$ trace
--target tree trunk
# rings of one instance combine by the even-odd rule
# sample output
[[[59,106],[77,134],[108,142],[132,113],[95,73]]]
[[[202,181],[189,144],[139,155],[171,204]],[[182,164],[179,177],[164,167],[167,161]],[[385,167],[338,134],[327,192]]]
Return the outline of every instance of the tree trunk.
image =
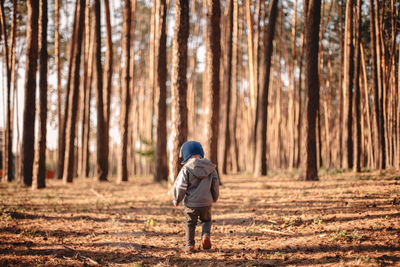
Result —
[[[292,63],[290,73],[290,78],[291,90],[289,98],[288,113],[288,117],[289,123],[288,123],[290,135],[289,146],[289,169],[293,169],[295,165],[295,116],[296,114],[294,105],[295,101],[296,84],[294,72],[295,72],[295,68],[297,64],[296,45],[296,29],[297,7],[297,0],[296,0],[294,4],[293,12],[294,12],[292,20],[292,44],[291,49]]]
[[[63,118],[67,121],[66,128],[66,148],[63,179],[64,183],[68,183],[72,182],[75,175],[75,147],[76,125],[79,102],[79,78],[81,55],[82,46],[83,32],[85,13],[85,0],[79,0],[76,12],[78,15],[78,20],[75,28],[74,28],[76,39],[76,49],[74,49],[71,70],[72,68],[71,85],[69,98],[68,117]]]
[[[361,60],[363,72],[364,90],[365,94],[366,112],[368,132],[369,150],[369,155],[371,163],[372,163],[376,162],[374,160],[373,147],[372,130],[370,110],[369,102],[368,85],[367,74],[365,65],[364,52],[363,46],[361,42],[360,43]]]
[[[167,151],[167,107],[166,103],[167,93],[167,89],[166,85],[167,79],[167,64],[166,31],[166,21],[167,9],[165,0],[161,0],[158,6],[157,14],[160,26],[157,36],[158,49],[157,54],[157,74],[156,95],[156,99],[157,107],[156,111],[157,117],[157,138],[155,156],[155,166],[154,181],[159,182],[164,180],[168,180]]]
[[[353,125],[352,118],[352,107],[353,103],[352,99],[353,93],[354,60],[353,33],[353,14],[354,0],[348,0],[346,4],[345,32],[345,52],[344,75],[344,87],[343,91],[344,99],[344,147],[344,168],[349,169],[353,168],[353,150],[352,129]]]
[[[296,167],[299,168],[301,163],[301,158],[302,145],[303,143],[301,139],[302,133],[303,123],[302,100],[303,102],[302,91],[303,91],[302,86],[303,66],[304,50],[305,46],[304,35],[304,28],[303,26],[303,31],[301,34],[300,54],[299,67],[299,77],[298,100],[298,111],[297,132],[298,139],[297,148],[297,158]]]
[[[356,133],[355,138],[356,142],[354,171],[359,172],[361,171],[361,135],[360,112],[360,81],[359,77],[360,73],[360,42],[361,38],[360,33],[361,33],[360,29],[361,25],[361,10],[362,0],[357,0],[356,11],[356,15],[353,23],[355,24],[355,35],[354,39],[355,43],[354,69],[355,73],[354,74],[354,82],[353,80],[355,95],[355,112],[356,116],[355,120],[356,124]]]
[[[63,125],[62,114],[62,97],[61,76],[61,72],[62,66],[61,68],[60,51],[60,43],[59,26],[60,16],[59,18],[60,5],[59,0],[55,0],[55,26],[54,47],[55,51],[54,52],[54,58],[56,67],[57,75],[57,107],[58,129],[58,157],[60,158],[61,154],[62,140]],[[57,175],[60,179],[62,175],[62,170],[60,173],[60,165],[61,161],[58,159]]]
[[[48,7],[47,0],[40,0],[40,18],[39,22],[40,46],[40,79],[39,83],[40,101],[38,136],[35,158],[34,174],[33,187],[35,189],[46,188],[45,178],[46,180],[46,151],[47,107],[47,72],[48,66],[47,37]]]
[[[18,4],[17,0],[13,0],[13,12],[12,27],[11,34],[12,32],[11,43],[11,56],[10,54],[11,62],[11,81],[13,93],[13,98],[11,106],[10,117],[10,122],[9,124],[11,128],[9,131],[8,142],[8,152],[12,153],[14,129],[14,115],[15,105],[17,97],[17,75],[16,64],[17,60],[16,55],[16,40],[18,25],[17,16]],[[18,170],[20,161],[14,160],[12,156],[7,160],[9,160],[8,165],[8,171],[13,165],[15,170]],[[15,172],[9,172],[2,177],[6,177],[9,182],[15,178]],[[18,120],[17,123],[17,151],[19,146],[19,133]]]
[[[246,0],[246,22],[248,30],[247,36],[248,58],[248,64],[249,68],[248,71],[249,88],[250,108],[252,116],[254,116],[255,106],[255,83],[256,83],[254,56],[254,40],[253,17],[251,9],[251,0]]]
[[[181,167],[179,156],[179,152],[182,145],[186,140],[188,132],[187,121],[187,82],[186,78],[187,64],[187,48],[189,33],[189,1],[181,0],[174,1],[175,13],[175,23],[172,58],[172,76],[171,74],[172,84],[171,92],[172,98],[172,124],[171,135],[173,147],[172,148],[170,160],[170,180],[174,181]]]
[[[131,101],[130,78],[131,51],[130,47],[131,43],[131,22],[132,18],[131,5],[131,0],[125,0],[125,5],[123,11],[124,20],[123,39],[123,46],[122,46],[124,58],[123,77],[122,93],[121,118],[121,123],[120,127],[121,131],[121,145],[119,159],[118,178],[118,182],[128,181],[127,153],[128,145],[128,138],[129,130],[128,126]]]
[[[268,104],[269,82],[270,78],[271,58],[273,50],[273,41],[275,29],[275,25],[278,11],[278,0],[272,0],[270,5],[268,27],[265,27],[264,40],[264,75],[262,84],[262,88],[259,107],[260,107],[260,120],[257,125],[256,155],[255,159],[254,176],[267,175],[267,162],[266,158],[267,144],[267,131],[268,109]]]
[[[107,168],[107,172],[106,177],[108,173],[108,166],[109,144],[109,137],[111,102],[112,87],[113,65],[113,50],[112,33],[110,17],[110,13],[109,0],[104,0],[106,29],[106,46],[107,48],[105,58],[104,80],[105,79],[103,86],[103,95],[104,111],[105,135],[103,142],[104,147],[104,151],[107,162],[104,166],[102,172],[104,172],[104,168]]]
[[[238,129],[237,128],[237,124],[238,94],[237,86],[238,54],[238,50],[239,14],[239,4],[237,0],[233,0],[233,26],[232,49],[232,96],[231,115],[230,119],[232,123],[231,126],[230,131],[232,135],[231,143],[232,143],[230,152],[231,158],[231,168],[233,173],[238,172],[239,168],[238,164],[239,160],[238,146],[237,133]]]
[[[91,26],[90,7],[90,1],[86,3],[85,14],[85,30],[84,63],[83,86],[83,93],[82,124],[81,148],[79,165],[78,170],[78,175],[82,177],[88,177],[89,163],[89,144],[90,122],[90,111],[91,89],[91,73],[93,68],[92,60],[93,62],[93,41],[94,37],[93,30]]]
[[[375,114],[375,134],[374,138],[375,142],[375,168],[379,168],[379,162],[381,158],[381,150],[380,143],[381,136],[379,126],[380,125],[379,100],[378,80],[377,77],[377,67],[376,58],[377,60],[376,51],[376,43],[375,24],[374,1],[370,1],[370,18],[371,52],[371,73],[372,79],[371,86],[374,92]]]
[[[79,2],[76,2],[73,31],[72,36],[70,43],[69,66],[67,79],[65,99],[64,108],[64,116],[60,122],[62,124],[61,128],[61,136],[59,139],[58,160],[57,173],[57,177],[61,179],[64,173],[64,168],[66,149],[66,138],[67,120],[69,116],[69,103],[71,83],[72,69],[74,55],[76,48],[76,33],[75,29],[77,28],[78,20],[78,6]],[[59,104],[61,104],[61,95],[59,92],[59,100]],[[57,12],[60,8],[56,8]],[[55,33],[58,33],[57,29]],[[57,42],[59,43],[59,38]],[[58,66],[61,68],[61,65]],[[57,70],[60,71],[62,70]]]
[[[344,100],[343,91],[343,75],[339,75],[339,113],[337,125],[338,135],[338,144],[339,152],[338,150],[339,162],[339,168],[343,168],[343,109],[344,103],[343,105]],[[338,4],[339,12],[339,28],[340,50],[340,73],[343,73],[344,65],[344,49],[343,26],[343,2],[340,4]]]
[[[220,91],[220,82],[219,78],[220,68],[220,56],[221,52],[220,39],[220,16],[221,18],[220,4],[220,0],[208,0],[208,13],[207,17],[208,22],[207,31],[207,71],[209,94],[209,107],[210,113],[207,121],[208,135],[207,134],[208,142],[206,150],[208,150],[208,157],[212,162],[218,166],[218,147],[219,125],[219,109],[220,101],[219,97]]]
[[[318,54],[319,46],[319,30],[321,6],[321,0],[310,0],[308,4],[305,22],[305,33],[306,75],[306,82],[307,98],[306,105],[307,109],[306,124],[306,151],[304,151],[304,170],[300,177],[301,180],[318,180],[317,158],[316,147],[316,120],[319,103],[319,88],[318,65],[318,57],[314,56]]]
[[[10,54],[8,42],[6,21],[4,9],[4,1],[1,1],[0,6],[0,14],[1,28],[1,32],[3,36],[3,48],[6,71],[6,123],[5,125],[3,143],[4,143],[3,150],[3,181],[13,181],[13,166],[12,143],[12,127],[11,98],[11,60],[9,54]]]
[[[107,138],[108,134],[105,132],[106,127],[104,111],[103,94],[102,68],[101,55],[101,23],[100,0],[94,0],[93,4],[95,20],[94,21],[95,42],[94,47],[94,82],[97,95],[97,139],[97,152],[96,167],[97,171],[96,178],[97,181],[107,181],[108,169],[108,158],[109,144]]]
[[[28,11],[27,26],[26,49],[26,61],[24,109],[23,122],[23,131],[21,155],[21,174],[23,178],[23,184],[26,186],[32,186],[32,175],[34,155],[34,149],[35,133],[34,133],[35,117],[36,81],[36,77],[38,53],[38,31],[39,9],[39,1],[35,0],[28,0],[27,3]]]
[[[106,126],[106,133],[107,137],[106,140],[108,144],[109,138],[109,126],[110,122],[109,117],[110,117],[111,95],[113,68],[113,52],[112,33],[110,17],[110,13],[109,0],[104,0],[106,29],[106,46],[107,48],[105,58],[105,64],[104,75],[105,81],[103,90],[104,96],[104,118]]]
[[[381,63],[381,60],[385,58],[381,54],[381,30],[379,27],[380,23],[379,16],[379,2],[376,0],[374,0],[375,4],[374,8],[375,18],[374,23],[375,21],[375,45],[370,48],[374,47],[376,52],[376,61],[377,83],[377,89],[379,90],[378,94],[379,106],[379,126],[378,126],[380,138],[379,139],[379,155],[380,153],[379,169],[386,169],[386,156],[385,123],[384,116],[385,110],[384,103],[385,93],[383,81],[383,73],[384,69],[383,68],[384,64]],[[371,8],[373,5],[371,2]],[[371,20],[372,23],[372,17]]]
[[[223,150],[223,158],[222,173],[227,175],[228,163],[228,154],[230,150],[231,143],[230,124],[231,95],[232,66],[232,50],[233,28],[233,0],[228,0],[226,9],[228,9],[226,33],[227,34],[226,45],[226,55],[224,65],[225,63],[224,82],[224,90],[226,98],[225,99],[225,121],[226,119],[224,133],[225,136]]]

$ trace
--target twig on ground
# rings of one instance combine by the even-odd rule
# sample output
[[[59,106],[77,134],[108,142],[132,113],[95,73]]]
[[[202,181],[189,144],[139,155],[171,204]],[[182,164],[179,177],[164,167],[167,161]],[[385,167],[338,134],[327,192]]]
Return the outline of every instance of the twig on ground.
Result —
[[[72,248],[65,245],[63,245],[63,247],[69,250],[73,251],[77,253],[75,257],[78,259],[82,260],[86,260],[90,262],[95,265],[99,265],[100,264],[96,261],[86,256],[80,255],[79,251],[76,250]],[[69,258],[64,256],[64,258],[72,259],[73,258]]]
[[[261,231],[266,232],[279,234],[284,235],[292,235],[292,234],[279,231],[268,229],[261,229]]]
[[[100,197],[105,198],[105,196],[99,193],[93,188],[91,188],[91,190],[96,196]]]
[[[84,256],[79,256],[82,258],[87,260],[93,264],[95,265],[99,265],[100,264],[96,261],[88,257]]]

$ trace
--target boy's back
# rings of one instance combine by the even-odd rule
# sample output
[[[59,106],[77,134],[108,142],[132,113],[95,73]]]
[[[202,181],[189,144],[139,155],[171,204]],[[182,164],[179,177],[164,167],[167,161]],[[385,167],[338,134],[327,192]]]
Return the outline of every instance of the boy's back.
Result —
[[[219,194],[219,183],[215,165],[209,160],[205,158],[190,158],[182,168],[175,182],[174,189],[174,203],[175,205],[179,203],[183,200],[186,207],[202,207],[211,206],[213,202],[217,201]]]

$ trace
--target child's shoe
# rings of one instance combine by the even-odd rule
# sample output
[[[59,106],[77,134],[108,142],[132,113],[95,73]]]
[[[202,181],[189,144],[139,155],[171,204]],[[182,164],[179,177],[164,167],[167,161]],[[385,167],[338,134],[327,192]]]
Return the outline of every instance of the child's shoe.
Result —
[[[208,234],[204,234],[202,238],[202,245],[203,249],[211,249],[211,243],[210,236]]]
[[[181,250],[183,252],[188,252],[186,253],[190,252],[194,252],[195,251],[195,247],[194,246],[190,246],[186,245],[182,247]]]

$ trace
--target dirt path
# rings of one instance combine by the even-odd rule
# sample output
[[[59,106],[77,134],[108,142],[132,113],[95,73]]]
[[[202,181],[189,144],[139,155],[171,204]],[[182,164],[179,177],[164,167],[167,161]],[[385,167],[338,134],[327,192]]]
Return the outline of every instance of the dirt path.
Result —
[[[365,173],[358,175],[351,173],[322,173],[320,182],[299,182],[289,173],[271,173],[268,177],[254,178],[243,176],[223,176],[224,184],[221,189],[221,199],[213,208],[213,248],[209,251],[198,250],[191,254],[180,253],[179,248],[184,244],[184,233],[182,207],[174,208],[166,186],[151,183],[151,178],[136,178],[131,182],[120,185],[114,183],[92,184],[89,180],[79,179],[71,185],[65,186],[59,181],[50,180],[46,189],[39,191],[21,188],[15,184],[0,184],[0,266],[54,265],[67,266],[99,265],[160,266],[212,266],[341,265],[400,265],[400,172],[387,171],[383,173]]]

